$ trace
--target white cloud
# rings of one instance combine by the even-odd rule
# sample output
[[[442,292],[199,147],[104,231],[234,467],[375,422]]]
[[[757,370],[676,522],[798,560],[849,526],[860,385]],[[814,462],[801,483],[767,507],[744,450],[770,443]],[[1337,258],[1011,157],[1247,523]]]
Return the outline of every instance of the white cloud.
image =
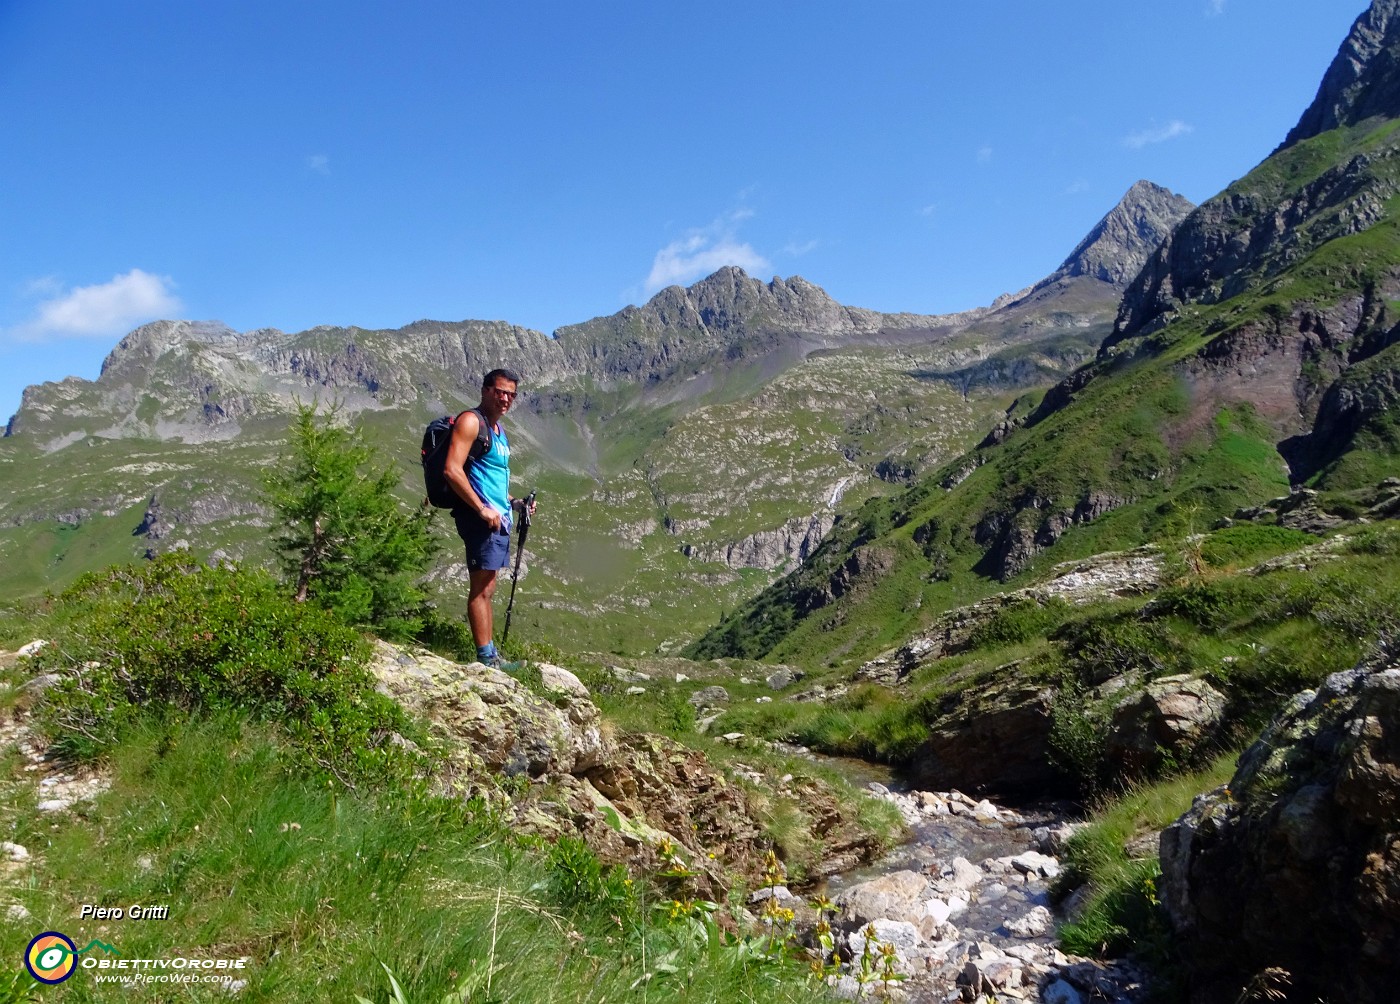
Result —
[[[994,152],[993,148],[989,146],[983,146],[977,150],[976,158],[978,163],[988,163],[992,160]]]
[[[174,283],[170,277],[153,275],[140,269],[133,269],[104,284],[73,288],[65,294],[49,285],[48,290],[56,294],[39,305],[33,318],[11,329],[8,333],[15,341],[42,342],[77,337],[109,337],[127,332],[138,324],[162,317],[176,316],[184,308],[173,292]]]
[[[644,294],[648,296],[660,289],[673,284],[685,284],[708,275],[726,265],[738,266],[752,275],[759,275],[770,270],[771,266],[767,259],[746,242],[741,242],[737,235],[738,224],[754,215],[751,210],[741,209],[729,213],[705,227],[691,230],[683,237],[669,244],[656,253],[650,272],[644,284]]]
[[[930,217],[936,214],[940,208],[938,203],[931,203],[921,207],[918,211],[918,214],[925,217]]]
[[[311,171],[326,176],[330,176],[329,160],[328,156],[324,154],[316,154],[306,157],[306,166]]]
[[[817,239],[813,239],[803,242],[790,242],[782,248],[782,253],[789,256],[796,257],[810,253],[821,245],[821,241]]]
[[[1226,0],[1208,0],[1207,9],[1208,16],[1218,16],[1224,13],[1226,5]]]
[[[1135,132],[1124,139],[1124,144],[1133,149],[1140,149],[1148,145],[1164,142],[1189,134],[1194,130],[1192,126],[1180,120],[1173,120],[1164,126],[1156,127]]]
[[[21,287],[21,295],[26,299],[31,299],[56,296],[62,292],[62,282],[58,277],[50,275],[26,280]]]
[[[1087,180],[1083,179],[1078,179],[1062,191],[1062,195],[1069,196],[1080,194],[1089,191],[1091,186]]]

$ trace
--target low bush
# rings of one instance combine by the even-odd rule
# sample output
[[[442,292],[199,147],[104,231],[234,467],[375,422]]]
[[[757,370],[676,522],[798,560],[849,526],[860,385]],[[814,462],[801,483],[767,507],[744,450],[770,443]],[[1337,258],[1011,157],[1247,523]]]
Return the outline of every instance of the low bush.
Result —
[[[1293,551],[1316,542],[1317,538],[1303,531],[1282,526],[1251,524],[1242,524],[1211,532],[1199,545],[1199,554],[1206,564],[1218,568],[1240,565]]]
[[[1031,600],[1021,600],[1008,605],[972,630],[966,646],[973,650],[1005,647],[1026,643],[1045,636],[1067,619],[1071,609],[1063,600],[1056,600],[1044,604]]]
[[[40,709],[40,723],[60,754],[87,759],[101,754],[135,718],[151,712],[178,717],[229,711],[276,724],[291,736],[306,766],[348,780],[364,776],[412,771],[407,756],[388,740],[412,728],[399,706],[377,692],[365,664],[370,649],[363,636],[315,604],[296,603],[266,573],[225,566],[209,567],[175,554],[141,566],[115,568],[86,576],[54,600],[56,634],[38,656],[40,670],[58,674]]]
[[[563,836],[547,848],[546,857],[549,876],[545,887],[550,900],[576,917],[591,916],[595,921],[606,922],[616,915],[630,916],[635,913],[637,904],[632,882],[623,868],[604,866],[584,842],[572,836]]]

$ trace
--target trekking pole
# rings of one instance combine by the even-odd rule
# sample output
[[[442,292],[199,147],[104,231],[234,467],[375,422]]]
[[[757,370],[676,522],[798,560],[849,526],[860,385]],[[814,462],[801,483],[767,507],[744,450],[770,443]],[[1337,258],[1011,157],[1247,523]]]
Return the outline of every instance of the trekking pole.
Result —
[[[508,641],[514,598],[519,579],[521,563],[523,556],[525,544],[531,521],[531,512],[537,492],[533,489],[524,500],[522,506],[522,515],[517,550],[517,554],[512,579],[512,587],[506,614],[505,626],[502,638],[503,645]]]

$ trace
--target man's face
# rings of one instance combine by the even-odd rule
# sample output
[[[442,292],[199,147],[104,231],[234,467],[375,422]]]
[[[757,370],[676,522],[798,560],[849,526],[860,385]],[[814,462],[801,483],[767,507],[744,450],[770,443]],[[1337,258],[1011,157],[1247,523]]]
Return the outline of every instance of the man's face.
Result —
[[[503,413],[509,409],[516,397],[517,391],[517,384],[504,378],[496,377],[491,387],[486,388],[485,393],[486,400],[495,406]]]

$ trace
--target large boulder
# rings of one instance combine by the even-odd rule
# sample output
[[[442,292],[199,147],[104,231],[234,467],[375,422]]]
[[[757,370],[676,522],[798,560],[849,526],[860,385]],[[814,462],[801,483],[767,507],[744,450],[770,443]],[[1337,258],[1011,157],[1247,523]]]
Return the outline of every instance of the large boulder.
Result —
[[[1228,705],[1228,699],[1203,679],[1182,675],[1154,679],[1141,691],[1120,701],[1114,709],[1106,745],[1107,755],[1121,773],[1140,775],[1160,769],[1168,757],[1183,759],[1200,744],[1211,737],[1224,718]]]
[[[907,922],[918,926],[929,914],[927,902],[931,894],[927,877],[917,872],[902,869],[850,887],[839,894],[835,901],[846,926],[856,927],[882,919]]]
[[[1400,654],[1391,651],[1356,669],[1330,677],[1318,691],[1301,693],[1244,755],[1229,786],[1198,798],[1192,809],[1163,833],[1161,895],[1189,970],[1193,1002],[1233,1001],[1246,986],[1289,984],[1289,1001],[1342,1000],[1365,1004],[1394,1000],[1400,981]]]
[[[370,667],[381,690],[427,722],[447,754],[450,774],[454,765],[469,775],[484,767],[494,773],[538,777],[552,773],[579,774],[607,760],[613,748],[603,734],[601,714],[577,679],[558,667],[545,667],[540,675],[558,686],[549,688],[554,700],[537,695],[509,675],[478,663],[459,664],[424,651],[409,651],[378,641]]]
[[[1006,794],[1042,793],[1065,787],[1065,777],[1051,764],[1049,743],[1053,722],[1054,688],[1013,681],[1000,687],[963,691],[948,700],[950,705],[931,726],[929,738],[917,749],[910,762],[911,779],[918,788],[941,791],[953,787],[974,792]]]

